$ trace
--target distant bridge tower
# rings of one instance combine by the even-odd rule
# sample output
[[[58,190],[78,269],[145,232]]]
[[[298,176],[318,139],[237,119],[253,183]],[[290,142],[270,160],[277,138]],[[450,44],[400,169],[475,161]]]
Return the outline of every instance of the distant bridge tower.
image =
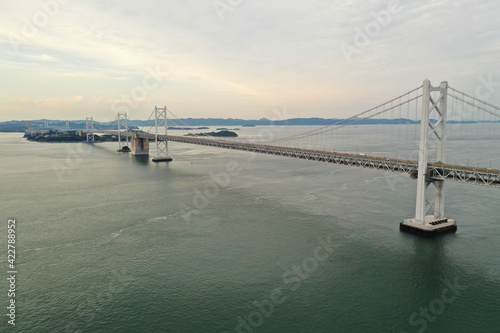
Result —
[[[429,80],[425,80],[423,84],[419,155],[417,189],[415,218],[410,219],[406,219],[400,225],[400,230],[415,232],[421,234],[431,234],[444,231],[456,231],[456,222],[452,219],[445,218],[444,211],[444,180],[431,180],[428,167],[429,157],[429,144],[434,140],[429,140],[429,136],[434,136],[436,140],[433,148],[437,151],[436,162],[446,163],[445,147],[446,141],[447,103],[447,96],[448,84],[445,80],[439,87],[433,87]],[[435,189],[434,195],[429,201],[427,189],[432,182]]]
[[[159,137],[160,133],[160,128],[164,133],[166,137],[167,133],[167,110],[166,106],[162,108],[155,107],[154,111],[155,115],[155,139],[156,157],[152,159],[155,162],[161,162],[163,161],[168,162],[173,160],[169,157],[168,150],[168,143],[167,139],[163,140]]]
[[[70,123],[68,122],[66,122],[65,128],[67,132],[70,128]]]
[[[45,129],[48,129],[49,127],[49,122],[47,121],[45,121]]]
[[[92,143],[95,142],[94,135],[94,126],[93,117],[87,117],[86,120],[86,131],[87,141],[88,143]]]
[[[127,113],[118,113],[117,117],[117,121],[118,125],[117,124],[118,130],[118,151],[122,152],[130,150],[124,150],[124,146],[125,147],[129,148],[129,140],[128,135],[125,135],[125,142],[122,141],[121,134],[122,130],[124,130],[126,134],[127,132],[128,134],[128,124]]]
[[[33,132],[32,125],[30,121],[24,121],[25,130],[25,134],[32,136],[33,136]]]

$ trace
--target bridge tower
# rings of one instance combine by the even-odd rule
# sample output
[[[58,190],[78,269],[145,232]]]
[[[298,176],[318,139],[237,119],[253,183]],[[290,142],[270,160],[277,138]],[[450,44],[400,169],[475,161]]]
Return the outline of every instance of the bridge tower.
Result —
[[[169,162],[173,159],[169,157],[168,150],[168,142],[165,137],[165,141],[159,136],[161,135],[160,130],[164,130],[165,136],[167,135],[167,110],[166,106],[159,108],[155,106],[155,111],[154,109],[155,117],[155,139],[156,157],[151,160],[157,162]]]
[[[123,129],[127,134],[128,132],[128,124],[127,113],[119,113],[119,111],[117,116],[118,138],[118,151],[121,152],[130,152],[128,135],[124,135],[126,139],[125,142],[122,140],[121,133]]]
[[[423,84],[419,155],[416,204],[415,217],[410,219],[406,219],[400,225],[400,230],[414,232],[420,234],[433,234],[448,231],[456,231],[456,221],[445,217],[444,212],[444,197],[445,193],[443,180],[431,180],[428,167],[430,151],[436,150],[436,163],[446,163],[446,143],[447,103],[448,83],[444,81],[437,87],[433,87],[429,80],[425,80]],[[431,183],[435,189],[434,194],[431,198],[427,190]]]
[[[30,121],[24,121],[25,130],[25,134],[28,135],[33,136],[33,132],[32,125]]]
[[[93,117],[86,117],[86,131],[87,141],[88,143],[92,143],[95,142],[94,137],[94,126]]]

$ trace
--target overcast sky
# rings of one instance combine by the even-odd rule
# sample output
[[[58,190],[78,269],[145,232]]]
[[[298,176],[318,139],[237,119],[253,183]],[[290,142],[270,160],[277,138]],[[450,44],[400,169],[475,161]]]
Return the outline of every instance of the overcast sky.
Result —
[[[413,1],[345,0],[274,0],[80,0],[3,0],[0,4],[0,121],[48,118],[72,120],[92,116],[99,121],[113,120],[118,112],[128,112],[130,119],[147,119],[155,105],[168,107],[180,117],[276,118],[274,110],[286,108],[288,115],[295,117],[341,117],[355,114],[418,87],[426,77],[435,85],[446,79],[452,87],[474,94],[477,89],[487,94],[490,102],[500,105],[500,84],[480,87],[482,80],[500,82],[500,1],[488,0]]]

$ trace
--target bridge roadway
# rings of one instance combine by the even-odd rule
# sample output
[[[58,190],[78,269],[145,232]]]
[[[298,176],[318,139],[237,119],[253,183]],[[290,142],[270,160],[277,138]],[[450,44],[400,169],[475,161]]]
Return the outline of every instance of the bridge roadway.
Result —
[[[393,172],[406,173],[413,177],[417,177],[418,161],[414,160],[407,160],[369,156],[363,155],[321,151],[268,145],[209,139],[186,136],[158,135],[158,140],[194,144],[229,149],[246,151],[280,156],[318,161],[343,165],[361,167]],[[500,187],[500,170],[484,168],[478,168],[440,163],[428,163],[428,170],[427,174],[430,181],[435,180],[442,180],[496,187]],[[139,138],[154,140],[156,135],[147,133],[137,133]]]

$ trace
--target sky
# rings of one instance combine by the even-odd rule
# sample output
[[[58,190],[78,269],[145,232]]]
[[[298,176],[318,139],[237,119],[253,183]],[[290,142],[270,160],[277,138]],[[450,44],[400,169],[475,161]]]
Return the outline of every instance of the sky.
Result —
[[[427,78],[436,86],[445,79],[453,88],[487,97],[488,102],[500,105],[500,1],[490,0],[411,1],[405,0],[307,0],[140,0],[2,0],[0,7],[0,121],[45,119],[78,120],[92,115],[97,121],[112,121],[119,112],[127,112],[129,119],[147,119],[155,106],[166,106],[179,117],[208,118],[279,119],[299,117],[341,118],[353,115],[389,100],[421,85]]]

